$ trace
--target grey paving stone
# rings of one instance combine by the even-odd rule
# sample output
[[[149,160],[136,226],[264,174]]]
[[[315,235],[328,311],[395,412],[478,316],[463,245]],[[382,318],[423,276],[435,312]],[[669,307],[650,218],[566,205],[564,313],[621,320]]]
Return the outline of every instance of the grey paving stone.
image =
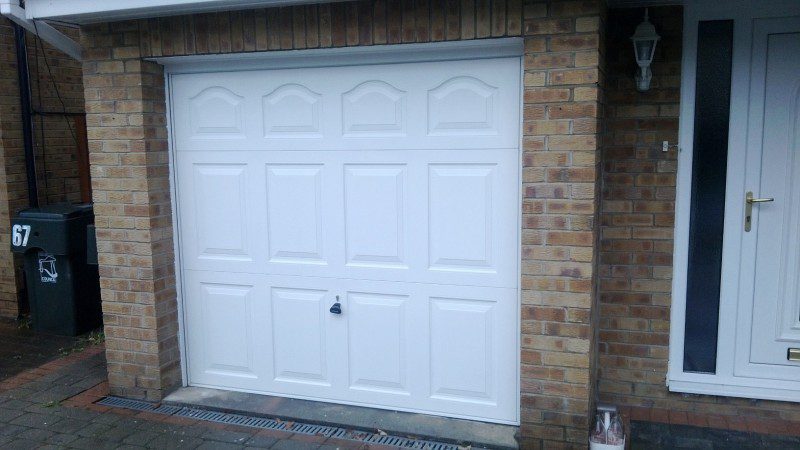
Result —
[[[63,446],[77,440],[79,437],[73,434],[61,433],[55,433],[46,439],[46,443]]]
[[[693,449],[714,450],[787,449],[800,449],[800,437],[792,436],[762,435],[754,433],[683,425],[672,425],[634,421],[631,425],[631,449]]]
[[[72,418],[87,421],[92,421],[103,415],[101,413],[94,411],[87,410],[79,408],[62,407],[60,408],[55,408],[52,413],[61,417]]]
[[[281,440],[274,444],[271,448],[271,450],[306,450],[317,449],[320,444],[316,444],[293,440]]]
[[[248,433],[225,430],[213,429],[209,429],[199,437],[205,440],[213,440],[228,443],[239,444],[239,445],[243,444],[254,435],[258,431],[254,429],[252,433]]]
[[[42,429],[33,428],[29,428],[18,433],[16,437],[20,439],[26,439],[39,442],[46,442],[48,438],[54,435],[55,433],[51,431]]]
[[[674,441],[675,445],[675,448],[688,449],[713,450],[714,447],[713,442],[707,439],[703,439],[689,438],[680,436],[676,436]]]
[[[59,402],[78,394],[83,391],[81,389],[69,386],[58,386],[54,387],[51,387],[30,396],[28,400],[37,403]]]
[[[112,426],[104,424],[93,422],[80,429],[75,431],[76,434],[83,437],[97,437],[101,434],[109,430]]]
[[[20,400],[15,398],[6,398],[1,404],[0,402],[0,407],[8,409],[22,410],[33,404],[27,401]]]
[[[9,395],[9,398],[17,399],[21,400],[25,400],[31,395],[35,394],[37,391],[32,390],[26,387],[28,386],[24,386],[14,390],[12,394]]]
[[[249,447],[264,448],[268,448],[276,443],[278,439],[272,437],[260,435],[255,435],[246,441],[245,445]]]
[[[189,425],[180,427],[178,430],[188,436],[199,436],[207,432],[209,428],[204,422],[200,425]]]
[[[124,439],[122,443],[134,445],[145,446],[154,439],[160,435],[152,431],[138,430]]]
[[[68,418],[62,418],[53,429],[58,432],[63,433],[74,433],[81,429],[86,427],[92,422],[66,417]]]
[[[4,407],[0,407],[0,422],[8,422],[22,415],[24,412],[14,409],[7,409]]]
[[[10,436],[12,437],[19,433],[27,428],[23,426],[10,424],[3,424],[0,428],[0,436]]]
[[[16,439],[4,444],[4,450],[27,450],[35,448],[42,444],[35,441],[23,439]]]
[[[97,437],[115,442],[119,442],[137,431],[136,429],[122,425],[120,426],[113,426],[106,431],[99,433]]]
[[[48,414],[26,413],[14,419],[9,423],[28,427],[43,428],[49,428],[63,419],[55,415]]]
[[[178,436],[163,434],[148,442],[147,447],[153,449],[194,449],[201,445],[204,441],[196,437]]]
[[[115,424],[121,421],[125,416],[117,415],[119,414],[101,414],[92,419],[93,422],[98,423],[110,425]]]
[[[217,441],[206,441],[196,448],[199,450],[237,450],[245,448],[243,445],[240,445],[223,442]]]
[[[118,442],[109,441],[101,438],[95,437],[83,437],[69,444],[69,447],[74,448],[90,450],[115,450],[119,446]]]
[[[60,445],[52,444],[45,444],[36,448],[38,449],[36,450],[62,450],[64,447]]]

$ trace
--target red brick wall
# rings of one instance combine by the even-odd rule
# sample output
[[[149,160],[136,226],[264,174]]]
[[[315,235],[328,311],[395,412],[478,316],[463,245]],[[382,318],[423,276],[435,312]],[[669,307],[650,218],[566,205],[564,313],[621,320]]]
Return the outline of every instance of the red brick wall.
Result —
[[[602,166],[603,186],[601,211],[600,298],[599,396],[602,401],[631,407],[638,418],[664,420],[670,413],[693,423],[706,424],[703,414],[725,415],[734,420],[738,417],[773,418],[800,421],[800,405],[792,403],[670,393],[666,385],[670,323],[674,208],[675,198],[676,150],[661,153],[661,140],[677,143],[682,35],[682,7],[650,7],[650,17],[662,37],[653,66],[653,87],[648,93],[637,93],[632,79],[636,69],[629,37],[643,17],[643,9],[610,10],[608,20],[606,122]]]
[[[600,289],[600,399],[628,403],[666,394],[665,379],[668,351],[676,162],[677,151],[661,152],[661,141],[677,143],[682,35],[682,7],[660,7],[650,9],[650,17],[661,37],[652,68],[654,76],[650,91],[641,94],[635,89],[634,75],[637,68],[630,38],[645,14],[641,8],[610,11],[607,48],[606,131],[603,148],[603,181],[601,210]]]

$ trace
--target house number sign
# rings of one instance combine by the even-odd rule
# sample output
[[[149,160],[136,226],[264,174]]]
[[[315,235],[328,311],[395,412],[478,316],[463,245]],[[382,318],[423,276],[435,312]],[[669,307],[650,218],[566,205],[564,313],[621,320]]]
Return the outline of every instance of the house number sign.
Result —
[[[31,229],[31,225],[14,225],[12,228],[12,245],[16,247],[23,247],[27,246]]]

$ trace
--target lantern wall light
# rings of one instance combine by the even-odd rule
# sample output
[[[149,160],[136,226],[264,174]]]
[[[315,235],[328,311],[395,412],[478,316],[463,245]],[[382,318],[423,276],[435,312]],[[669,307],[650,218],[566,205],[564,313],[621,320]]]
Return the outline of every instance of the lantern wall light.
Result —
[[[644,21],[638,25],[634,34],[631,38],[634,48],[636,60],[639,70],[635,77],[637,90],[644,92],[650,89],[650,85],[652,78],[652,72],[650,67],[652,63],[657,43],[660,39],[653,24],[649,20],[649,13],[646,8],[645,13]]]

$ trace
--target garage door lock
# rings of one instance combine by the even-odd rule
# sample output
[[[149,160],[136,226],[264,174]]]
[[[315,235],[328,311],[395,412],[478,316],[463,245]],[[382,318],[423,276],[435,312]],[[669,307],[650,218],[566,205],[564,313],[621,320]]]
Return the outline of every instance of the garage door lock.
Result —
[[[334,314],[340,314],[342,313],[341,304],[339,301],[339,297],[337,294],[336,298],[336,302],[330,307],[330,312]]]

